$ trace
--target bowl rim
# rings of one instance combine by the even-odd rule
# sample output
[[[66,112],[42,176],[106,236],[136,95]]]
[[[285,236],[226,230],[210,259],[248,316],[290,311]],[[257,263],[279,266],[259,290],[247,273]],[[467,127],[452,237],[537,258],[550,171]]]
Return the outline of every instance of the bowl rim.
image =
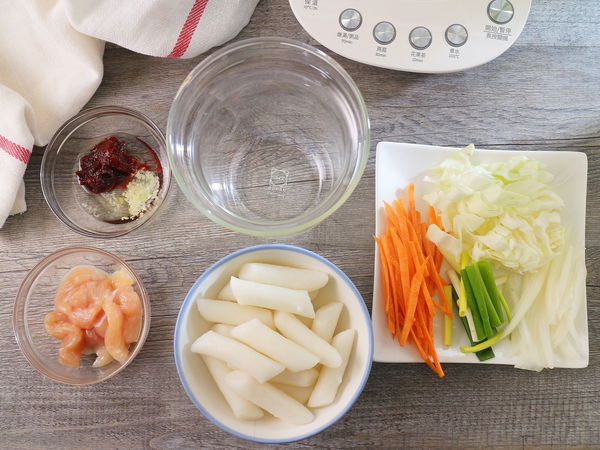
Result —
[[[105,105],[84,109],[64,122],[54,134],[45,148],[40,166],[40,182],[46,203],[56,218],[70,229],[84,236],[96,238],[103,238],[108,239],[123,236],[139,228],[152,220],[158,213],[170,193],[171,187],[172,170],[168,153],[165,135],[155,122],[146,115],[136,110],[126,107],[111,105]],[[142,123],[154,136],[166,157],[161,162],[163,169],[162,186],[160,190],[165,194],[161,197],[157,197],[157,202],[146,214],[150,216],[145,220],[128,229],[108,234],[95,232],[81,227],[66,216],[58,205],[53,205],[49,200],[57,198],[54,194],[54,170],[48,174],[44,172],[47,167],[50,153],[58,154],[64,144],[78,128],[100,117],[111,115],[124,115],[133,117]],[[61,136],[68,131],[66,137]]]
[[[374,342],[373,328],[368,309],[361,294],[347,275],[333,263],[324,257],[312,251],[297,246],[285,244],[260,244],[241,249],[229,254],[207,268],[191,287],[184,300],[177,317],[174,335],[174,356],[178,375],[181,383],[188,397],[200,412],[211,422],[223,430],[239,438],[255,442],[273,444],[294,442],[308,438],[321,432],[333,425],[349,411],[361,394],[369,377],[373,362]],[[332,269],[353,292],[355,297],[358,301],[366,322],[369,341],[369,346],[367,358],[367,363],[358,388],[348,403],[330,421],[315,429],[300,435],[279,439],[267,439],[244,434],[229,427],[218,420],[195,398],[183,373],[179,342],[183,331],[183,316],[188,314],[189,309],[193,306],[197,291],[206,278],[215,270],[237,257],[260,250],[280,250],[296,252],[313,258],[325,264]]]
[[[149,332],[151,321],[151,304],[146,290],[141,279],[129,264],[119,257],[108,251],[94,247],[81,245],[66,247],[55,251],[46,256],[30,269],[21,283],[15,297],[13,308],[12,321],[13,333],[19,349],[28,362],[36,371],[52,380],[63,384],[77,386],[85,386],[97,384],[107,380],[125,369],[137,356],[144,345]],[[26,294],[30,289],[32,284],[39,276],[42,271],[52,263],[65,256],[79,252],[91,252],[108,257],[124,267],[131,273],[140,293],[144,314],[139,338],[125,363],[119,365],[115,370],[96,380],[79,382],[74,382],[66,377],[55,377],[46,370],[46,365],[33,355],[31,343],[28,339],[24,328],[18,330],[17,323],[18,319],[23,316],[26,300]]]
[[[219,49],[197,64],[186,77],[178,89],[169,110],[166,131],[166,148],[173,175],[178,185],[190,203],[212,221],[228,229],[245,234],[262,237],[273,237],[294,235],[311,228],[328,218],[344,204],[355,190],[361,180],[367,165],[370,153],[371,139],[371,133],[370,120],[367,106],[363,96],[355,81],[345,69],[333,58],[320,49],[300,41],[283,37],[256,37],[242,40],[229,44]],[[204,192],[200,195],[195,195],[186,187],[183,174],[175,163],[172,148],[173,125],[176,108],[187,86],[204,71],[223,57],[247,47],[258,46],[263,44],[269,44],[297,48],[312,54],[323,61],[339,74],[351,91],[358,103],[362,114],[360,121],[364,128],[364,137],[361,141],[361,151],[354,166],[354,173],[348,185],[337,200],[326,210],[319,215],[292,226],[286,224],[282,227],[255,223],[240,217],[241,226],[236,225],[214,213],[215,206]]]

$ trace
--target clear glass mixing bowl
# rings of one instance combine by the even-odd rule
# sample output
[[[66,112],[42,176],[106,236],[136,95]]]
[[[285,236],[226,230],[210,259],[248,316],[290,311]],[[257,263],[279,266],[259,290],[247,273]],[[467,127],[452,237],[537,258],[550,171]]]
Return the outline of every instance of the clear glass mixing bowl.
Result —
[[[237,42],[218,51],[200,63],[184,81],[175,98],[169,114],[167,130],[167,147],[172,170],[179,185],[189,200],[210,219],[232,230],[260,236],[276,236],[296,233],[315,225],[334,212],[350,195],[358,183],[366,165],[370,141],[368,116],[365,103],[356,85],[346,71],[331,58],[319,50],[303,43],[281,38],[258,38]]]

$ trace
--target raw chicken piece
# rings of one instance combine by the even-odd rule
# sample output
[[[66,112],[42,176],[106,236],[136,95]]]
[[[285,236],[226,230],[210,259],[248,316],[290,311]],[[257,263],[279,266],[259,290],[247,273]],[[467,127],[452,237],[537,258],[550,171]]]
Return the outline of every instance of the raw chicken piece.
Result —
[[[97,333],[95,329],[84,329],[83,333],[85,345],[85,353],[88,354],[96,353],[97,349],[104,345],[104,338]]]
[[[103,347],[98,348],[97,353],[96,351],[97,357],[92,366],[95,368],[103,367],[105,366],[114,360],[114,359],[108,351],[105,346],[101,346]]]
[[[133,285],[133,280],[129,274],[125,269],[121,269],[110,275],[110,279],[113,285],[117,289],[125,289]]]
[[[101,312],[102,304],[105,295],[112,291],[112,286],[105,272],[99,270],[89,266],[78,266],[70,271],[63,280],[58,290],[55,300],[55,305],[57,310],[67,315],[71,323],[85,329],[91,329]]]
[[[115,298],[115,303],[118,304],[124,315],[124,327],[123,331],[126,344],[137,342],[139,336],[142,318],[142,307],[140,299],[138,295],[133,289],[133,281],[129,275],[125,270],[119,270],[110,276],[113,285],[117,291]]]
[[[128,347],[124,340],[123,329],[124,320],[122,311],[112,298],[106,298],[103,303],[102,307],[106,315],[108,324],[104,341],[106,348],[112,357],[121,363],[124,363],[129,356]]]
[[[104,338],[108,324],[107,319],[105,314],[102,314],[95,324],[94,325],[94,329],[95,333],[103,338]]]
[[[59,351],[59,361],[63,364],[69,367],[78,368],[80,364],[80,358],[85,346],[82,330],[74,324],[70,323],[67,316],[63,313],[54,311],[47,314],[45,318],[45,327],[47,332],[53,337],[61,340],[61,347]]]

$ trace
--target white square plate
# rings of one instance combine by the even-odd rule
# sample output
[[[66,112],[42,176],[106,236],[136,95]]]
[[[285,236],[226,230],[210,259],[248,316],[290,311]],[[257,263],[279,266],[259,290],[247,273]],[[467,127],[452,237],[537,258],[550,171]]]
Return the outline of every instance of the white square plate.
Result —
[[[376,235],[383,233],[384,225],[383,201],[390,203],[399,196],[404,198],[404,190],[412,181],[415,185],[415,199],[417,207],[423,214],[426,210],[426,205],[422,198],[430,186],[422,181],[429,168],[439,163],[457,149],[443,147],[396,143],[382,142],[377,145],[376,164]],[[550,172],[554,174],[553,188],[565,201],[562,217],[564,225],[571,231],[571,237],[575,247],[583,248],[585,244],[585,224],[587,169],[587,157],[584,153],[560,151],[534,151],[476,150],[472,160],[479,163],[506,160],[519,155],[526,155],[543,163]],[[380,362],[423,362],[416,349],[410,344],[402,347],[393,339],[386,326],[384,299],[380,278],[379,256],[376,249],[375,260],[375,272],[372,314],[374,333],[374,360]],[[444,347],[441,341],[441,320],[436,320],[434,332],[436,349],[441,362],[472,363],[481,363],[474,354],[467,354],[460,352],[459,347],[469,345],[466,335],[463,331],[462,325],[455,319],[452,347]],[[484,362],[488,364],[515,364],[514,360],[506,356],[503,351],[506,340],[493,347],[496,357]],[[579,368],[588,366],[589,352],[584,358],[566,361],[560,360],[555,361],[555,367]],[[587,306],[584,285],[583,296],[578,301],[583,302],[585,314],[581,314],[582,323],[578,324],[578,328],[584,327],[587,335]],[[438,314],[435,319],[440,319],[442,314]]]

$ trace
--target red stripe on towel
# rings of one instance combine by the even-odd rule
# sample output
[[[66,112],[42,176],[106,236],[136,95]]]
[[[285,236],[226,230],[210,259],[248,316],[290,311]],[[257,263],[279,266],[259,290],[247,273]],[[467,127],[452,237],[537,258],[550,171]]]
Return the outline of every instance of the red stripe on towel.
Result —
[[[199,22],[205,10],[207,4],[209,0],[195,0],[194,4],[191,9],[180,32],[176,43],[172,51],[167,57],[174,58],[179,58],[186,52]]]
[[[31,151],[15,143],[0,135],[0,149],[5,151],[9,155],[22,162],[26,165],[31,155]]]

